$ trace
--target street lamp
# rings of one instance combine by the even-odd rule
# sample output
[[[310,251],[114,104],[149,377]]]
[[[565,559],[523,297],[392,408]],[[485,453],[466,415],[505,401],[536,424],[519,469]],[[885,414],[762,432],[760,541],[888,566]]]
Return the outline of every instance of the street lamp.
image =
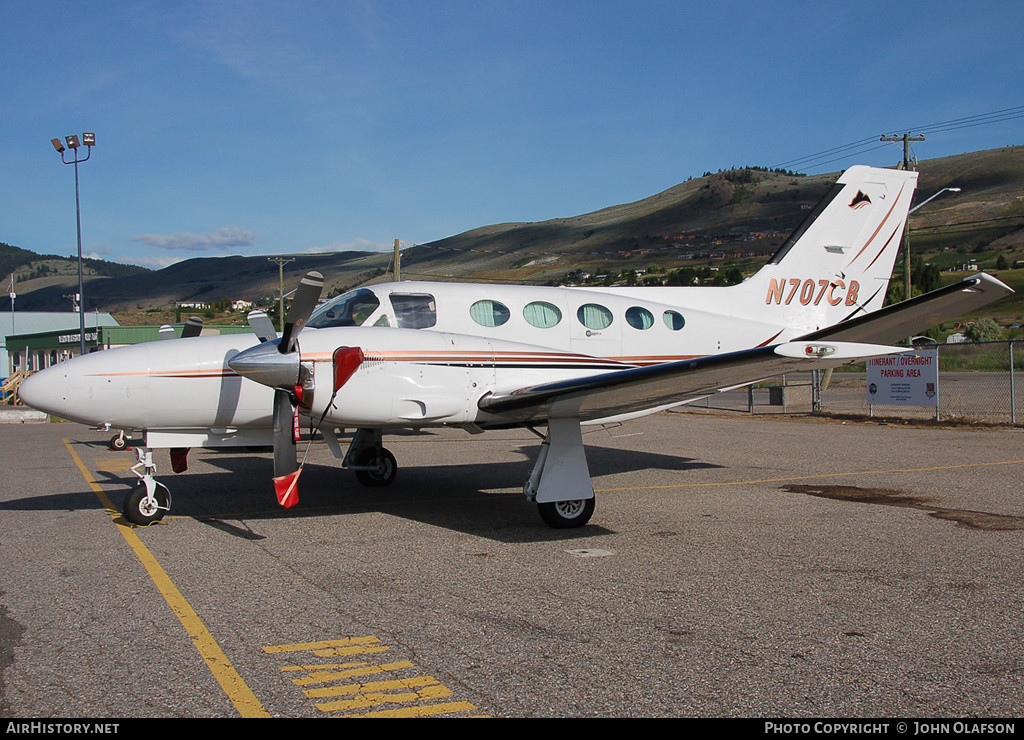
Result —
[[[73,164],[75,171],[76,205],[78,263],[78,309],[80,316],[80,355],[85,355],[85,326],[82,245],[80,209],[78,163],[87,161],[91,155],[91,149],[95,144],[95,133],[82,133],[81,141],[77,135],[70,135],[65,137],[67,148],[72,150],[75,159],[69,161],[65,154],[66,148],[59,138],[55,138],[50,141],[60,155],[64,164]],[[85,146],[87,150],[86,156],[80,160],[78,151],[81,146]]]
[[[934,199],[946,192],[961,192],[961,188],[957,187],[948,187],[940,190],[916,206],[910,209],[906,228],[904,234],[904,281],[905,291],[904,300],[911,298],[911,279],[910,256],[910,233],[909,216]]]

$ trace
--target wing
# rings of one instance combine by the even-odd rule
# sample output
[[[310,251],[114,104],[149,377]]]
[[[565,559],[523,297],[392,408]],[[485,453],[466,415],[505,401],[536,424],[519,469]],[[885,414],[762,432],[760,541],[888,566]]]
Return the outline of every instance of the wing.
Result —
[[[524,388],[506,394],[485,396],[478,407],[511,424],[539,422],[552,417],[579,417],[581,421],[594,421],[679,405],[718,392],[792,372],[851,364],[882,355],[908,351],[906,347],[885,346],[979,308],[1014,292],[1006,284],[983,274],[950,286],[807,335],[787,343],[641,368],[635,368]]]
[[[582,422],[603,419],[680,404],[723,390],[756,382],[790,372],[824,368],[854,363],[875,357],[902,352],[907,348],[840,342],[789,342],[783,344],[646,367],[630,369],[523,388],[507,394],[486,396],[478,404],[483,411],[499,415],[503,420],[519,424],[537,422],[553,417],[579,417]]]

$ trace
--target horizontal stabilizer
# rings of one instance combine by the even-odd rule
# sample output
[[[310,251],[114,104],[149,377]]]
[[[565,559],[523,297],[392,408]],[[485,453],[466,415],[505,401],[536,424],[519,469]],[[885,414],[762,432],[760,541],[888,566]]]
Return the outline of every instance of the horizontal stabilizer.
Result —
[[[866,315],[802,336],[800,340],[809,341],[824,340],[891,344],[921,333],[946,321],[951,321],[1013,293],[1013,290],[1000,281],[983,273],[957,283],[887,307]]]

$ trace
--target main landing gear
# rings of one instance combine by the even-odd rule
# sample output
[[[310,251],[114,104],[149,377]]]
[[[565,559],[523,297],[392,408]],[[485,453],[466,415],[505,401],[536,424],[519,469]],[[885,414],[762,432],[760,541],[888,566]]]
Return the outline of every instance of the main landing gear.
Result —
[[[595,509],[595,499],[582,440],[579,418],[551,418],[548,422],[548,431],[541,446],[540,452],[530,477],[524,485],[524,494],[528,500],[537,503],[540,516],[552,528],[560,529],[581,527],[588,523]]]
[[[359,428],[356,432],[343,459],[342,466],[355,472],[357,480],[363,485],[369,487],[383,487],[391,484],[397,475],[398,465],[395,456],[382,445],[382,429]],[[325,438],[337,457],[342,457],[338,441],[333,432],[325,433]]]
[[[582,441],[582,433],[578,418],[549,419],[547,433],[541,446],[539,457],[523,489],[526,499],[537,504],[539,514],[545,523],[555,529],[578,528],[587,524],[595,511],[595,499]],[[389,485],[395,479],[398,467],[394,455],[382,446],[382,429],[360,428],[356,432],[346,452],[342,452],[341,443],[335,429],[324,429],[324,437],[335,456],[343,461],[342,466],[354,471],[359,482],[368,487],[381,487]]]

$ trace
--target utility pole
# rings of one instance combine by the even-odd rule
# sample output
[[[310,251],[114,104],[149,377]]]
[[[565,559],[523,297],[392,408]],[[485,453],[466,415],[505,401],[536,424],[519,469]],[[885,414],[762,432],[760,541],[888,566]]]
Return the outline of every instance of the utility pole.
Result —
[[[401,282],[400,253],[400,240],[396,238],[394,241],[394,259],[393,278],[395,282]]]
[[[915,137],[911,137],[908,131],[901,136],[895,135],[887,137],[886,135],[881,136],[880,141],[887,142],[891,142],[902,141],[904,150],[903,157],[903,161],[901,169],[906,170],[910,170],[910,157],[909,155],[911,142],[924,141],[925,139],[924,135],[920,135]]]
[[[912,298],[909,233],[910,229],[909,217],[903,234],[904,284],[905,291],[904,300]],[[895,135],[891,136],[881,136],[880,141],[889,142],[903,141],[903,160],[901,169],[910,171],[910,142],[925,141],[924,134],[912,138],[909,132],[905,132],[902,136]]]
[[[284,309],[283,271],[283,264],[293,262],[295,258],[272,257],[267,260],[278,263],[279,267],[279,332],[283,332],[284,324],[284,318],[285,314]]]
[[[15,273],[12,271],[9,291],[9,295],[11,302],[12,332],[12,334],[17,334],[16,328],[15,305],[16,292],[15,277]]]

